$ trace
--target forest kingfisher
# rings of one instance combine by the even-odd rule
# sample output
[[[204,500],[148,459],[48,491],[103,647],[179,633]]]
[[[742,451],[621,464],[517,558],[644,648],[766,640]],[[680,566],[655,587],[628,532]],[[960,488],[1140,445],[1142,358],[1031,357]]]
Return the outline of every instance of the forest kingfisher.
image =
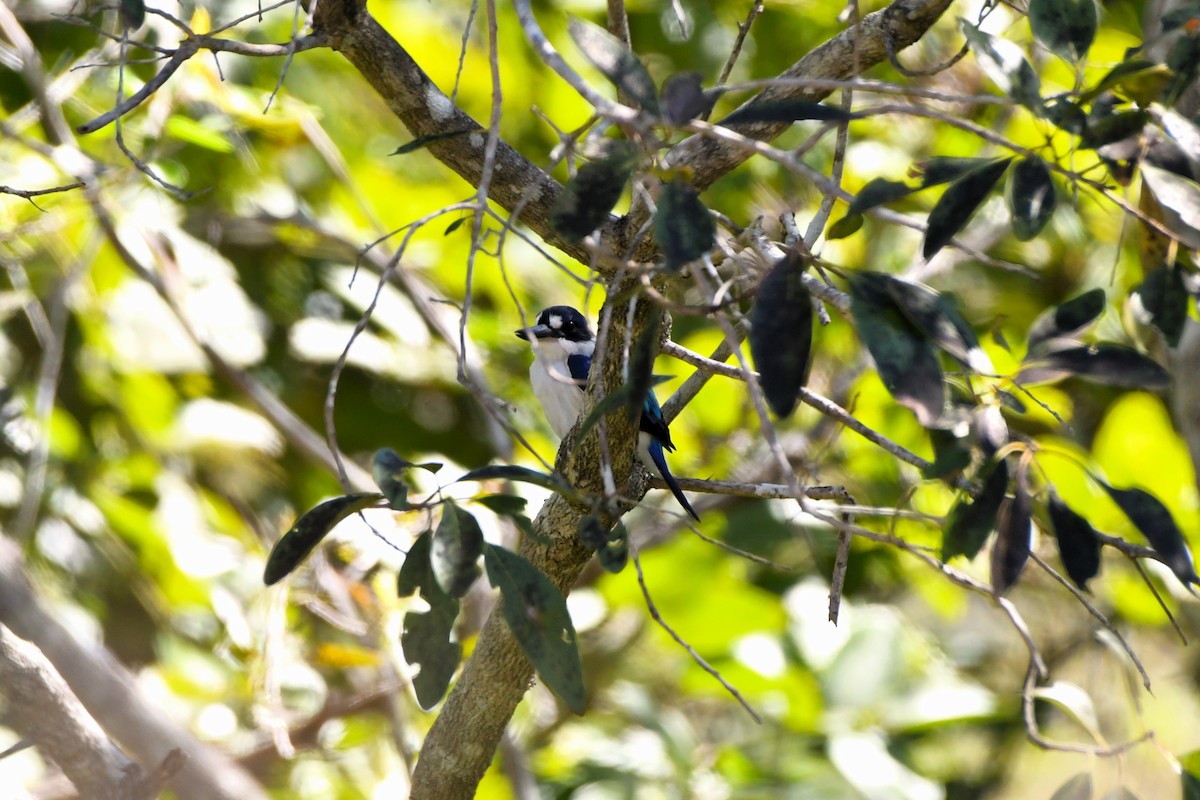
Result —
[[[567,306],[553,306],[542,310],[533,326],[516,331],[517,336],[530,342],[535,356],[530,369],[530,378],[533,389],[555,434],[562,438],[572,429],[584,406],[586,385],[595,348],[595,339],[584,316],[574,308]],[[640,420],[639,453],[643,462],[658,472],[680,504],[690,516],[699,521],[699,517],[690,504],[667,466],[664,453],[675,449],[659,403],[651,389],[646,398]]]

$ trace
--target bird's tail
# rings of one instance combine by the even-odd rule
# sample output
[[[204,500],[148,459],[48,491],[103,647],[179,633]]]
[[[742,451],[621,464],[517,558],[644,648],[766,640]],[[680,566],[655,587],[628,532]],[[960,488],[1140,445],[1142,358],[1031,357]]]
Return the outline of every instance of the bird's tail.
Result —
[[[677,500],[687,513],[699,523],[700,518],[688,501],[682,490],[668,468],[662,446],[657,440],[650,442],[647,449],[651,459],[672,493]]]

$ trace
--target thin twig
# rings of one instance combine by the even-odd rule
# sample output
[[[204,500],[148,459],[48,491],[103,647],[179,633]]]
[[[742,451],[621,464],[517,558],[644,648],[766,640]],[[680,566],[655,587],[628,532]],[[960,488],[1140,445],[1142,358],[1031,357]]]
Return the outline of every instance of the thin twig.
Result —
[[[762,0],[754,0],[745,20],[738,24],[738,33],[733,46],[717,81],[717,85],[724,87],[739,58],[746,39],[753,24],[757,17],[763,13],[764,7]],[[702,118],[707,120],[711,111],[704,113]]]

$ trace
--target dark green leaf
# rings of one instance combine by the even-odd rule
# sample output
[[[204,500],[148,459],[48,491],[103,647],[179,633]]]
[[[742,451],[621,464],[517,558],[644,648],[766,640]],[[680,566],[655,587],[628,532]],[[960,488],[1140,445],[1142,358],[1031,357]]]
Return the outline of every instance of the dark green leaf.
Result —
[[[1016,583],[1029,558],[1031,541],[1031,514],[1030,499],[1017,480],[1014,499],[1005,499],[998,514],[997,534],[992,546],[991,557],[991,579],[993,592],[1002,596]]]
[[[1094,529],[1088,521],[1065,504],[1055,493],[1051,492],[1047,506],[1062,561],[1068,575],[1081,590],[1087,590],[1087,582],[1099,573],[1101,561],[1101,543]]]
[[[850,121],[858,116],[840,108],[815,102],[795,100],[751,102],[734,111],[718,123],[723,126],[729,126],[754,123],[787,123],[812,120],[835,121]]]
[[[1095,345],[1074,347],[1043,354],[1027,360],[1016,378],[1019,383],[1040,383],[1056,381],[1072,376],[1102,385],[1149,390],[1166,389],[1170,384],[1170,374],[1153,360],[1133,349],[1114,344],[1100,343]]]
[[[1192,84],[1200,70],[1200,37],[1193,35],[1179,36],[1168,54],[1167,65],[1173,73],[1172,79],[1165,90],[1164,105],[1171,107],[1183,92]]]
[[[145,5],[144,0],[120,0],[120,10],[122,18],[130,32],[136,31],[143,24],[145,17]]]
[[[398,574],[397,583],[397,597],[407,597],[419,592],[430,608],[424,612],[409,611],[405,613],[401,642],[405,660],[408,664],[421,667],[412,682],[419,705],[428,711],[443,697],[461,658],[461,646],[452,640],[454,625],[459,609],[459,601],[442,591],[434,576],[430,562],[431,532],[425,531],[413,543]]]
[[[498,515],[509,516],[523,513],[527,503],[525,498],[508,494],[493,494],[472,498],[472,502],[482,505]]]
[[[851,309],[860,338],[871,354],[884,385],[897,401],[913,410],[921,424],[927,427],[933,426],[942,415],[946,401],[946,390],[941,369],[935,352],[924,336],[904,315],[890,295],[888,288],[889,277],[879,273],[859,271],[848,275],[851,291]]]
[[[1044,114],[1047,119],[1064,131],[1076,135],[1081,135],[1087,126],[1088,118],[1081,105],[1069,97],[1060,95],[1047,99],[1044,108]]]
[[[408,508],[407,498],[408,486],[398,475],[412,465],[399,456],[395,451],[388,448],[383,448],[375,452],[373,459],[373,474],[375,482],[392,508],[396,510],[403,510]]]
[[[749,344],[755,364],[760,374],[760,383],[767,402],[778,417],[785,418],[792,413],[800,391],[807,377],[810,362],[814,314],[811,297],[801,280],[805,265],[799,254],[792,252],[780,259],[762,279],[750,315]]]
[[[1019,414],[1024,414],[1027,410],[1026,404],[1019,398],[1010,392],[1002,390],[998,390],[997,395],[1002,405],[1007,408]]]
[[[451,222],[444,231],[443,235],[448,236],[460,228],[466,221],[469,217],[461,217]]]
[[[484,558],[489,580],[503,595],[502,611],[510,629],[546,685],[577,714],[583,714],[586,699],[576,635],[562,594],[549,579],[532,564],[517,554],[500,547],[489,545],[485,550]]]
[[[550,226],[568,241],[577,242],[590,234],[608,220],[612,209],[620,198],[637,164],[636,155],[630,147],[616,149],[612,154],[581,165],[556,198],[550,214]]]
[[[510,465],[490,465],[471,470],[460,477],[456,482],[471,481],[480,481],[492,479],[508,480],[533,484],[569,496],[573,494],[573,488],[556,474],[549,474],[518,466]]]
[[[923,285],[909,282],[886,275],[888,292],[907,319],[935,344],[956,359],[977,372],[991,373],[994,369],[990,359],[980,346],[977,336],[961,314],[953,297],[941,294]]]
[[[1186,246],[1195,249],[1200,248],[1200,183],[1148,163],[1143,163],[1140,168],[1143,181],[1163,210],[1163,222]]]
[[[1081,773],[1076,775],[1063,784],[1055,791],[1050,800],[1092,800],[1092,779],[1090,773]]]
[[[1040,113],[1042,106],[1040,95],[1040,80],[1037,73],[1025,57],[1020,47],[1004,39],[991,36],[965,20],[960,19],[960,25],[981,69],[1004,93],[1036,113]]]
[[[1105,145],[1139,135],[1149,120],[1148,112],[1140,110],[1111,112],[1099,117],[1089,116],[1080,144],[1085,148],[1099,148]]]
[[[569,23],[568,29],[572,38],[585,56],[600,72],[622,92],[630,97],[640,108],[657,116],[659,112],[658,100],[654,84],[646,68],[632,51],[621,41],[599,26],[574,17]]]
[[[1057,197],[1049,169],[1043,160],[1035,156],[1017,160],[1008,179],[1006,199],[1012,218],[1014,235],[1021,241],[1028,241],[1037,236],[1049,221],[1056,207]]]
[[[973,501],[964,499],[954,506],[948,517],[943,541],[942,558],[944,562],[958,555],[963,555],[970,560],[976,556],[995,526],[1000,506],[1005,496],[1009,475],[1006,462],[1001,458],[989,471],[979,494]]]
[[[963,439],[954,435],[951,431],[939,429],[930,429],[929,435],[935,458],[932,464],[927,468],[922,470],[923,476],[930,479],[936,479],[959,473],[971,463],[972,457],[970,448]]]
[[[1185,586],[1200,583],[1200,576],[1196,575],[1191,554],[1180,530],[1166,506],[1151,494],[1139,488],[1118,489],[1100,481],[1101,485],[1138,529],[1167,565]]]
[[[1073,62],[1083,60],[1095,37],[1098,21],[1094,0],[1029,0],[1028,13],[1032,32],[1041,43],[1065,60]]]
[[[928,259],[949,242],[965,225],[991,192],[997,182],[1007,169],[1012,159],[1006,158],[997,160],[976,169],[951,183],[930,213],[923,248],[923,256]]]
[[[672,74],[664,81],[661,91],[661,99],[663,117],[666,122],[673,125],[684,125],[696,118],[706,114],[715,102],[716,96],[706,93],[702,87],[702,75],[696,71]]]
[[[1185,769],[1181,774],[1182,800],[1200,800],[1200,777]]]
[[[706,254],[715,246],[716,228],[709,211],[700,200],[697,192],[681,178],[664,183],[659,198],[654,223],[655,238],[663,253],[666,269],[673,272]]]
[[[397,148],[391,155],[402,155],[411,153],[424,148],[432,144],[455,138],[480,130],[479,128],[470,128],[453,131],[434,133],[419,137]]]
[[[482,531],[473,515],[457,506],[453,501],[447,500],[443,505],[443,513],[433,538],[430,555],[432,570],[439,586],[452,597],[462,597],[478,577],[480,572],[477,562],[484,546]]]
[[[1029,331],[1028,338],[1027,351],[1032,353],[1044,342],[1055,339],[1068,338],[1077,334],[1097,319],[1103,312],[1106,306],[1104,289],[1093,289],[1042,313],[1035,321]]]
[[[635,420],[641,415],[648,396],[656,380],[653,372],[654,360],[659,348],[659,342],[662,332],[662,310],[657,306],[653,306],[646,326],[631,346],[627,380],[629,395],[627,408],[628,416],[631,421]]]
[[[299,518],[290,529],[273,546],[266,563],[263,580],[266,585],[272,585],[288,575],[306,558],[323,538],[341,521],[353,513],[377,504],[385,498],[380,493],[358,493],[337,497],[319,504]]]
[[[1177,261],[1171,268],[1163,265],[1151,271],[1142,285],[1135,289],[1141,308],[1152,325],[1161,332],[1168,346],[1177,347],[1187,319],[1190,296],[1185,286],[1180,265]]]
[[[946,157],[936,156],[914,164],[910,170],[910,174],[921,179],[920,188],[926,188],[954,181],[969,173],[993,163],[996,159],[977,157]]]
[[[603,547],[608,540],[609,532],[603,526],[597,516],[590,514],[581,518],[578,524],[577,533],[584,547],[594,551]]]
[[[875,178],[866,184],[852,200],[847,211],[847,217],[859,215],[868,210],[905,197],[924,187],[916,187],[904,182]]]
[[[862,226],[864,222],[864,217],[860,214],[848,214],[831,224],[826,233],[826,240],[834,240],[848,237],[859,230]]]
[[[629,549],[628,532],[619,521],[610,533],[606,542],[597,552],[599,562],[603,569],[614,574],[621,573],[628,561]]]
[[[1136,102],[1144,107],[1161,98],[1163,91],[1170,80],[1170,71],[1165,65],[1147,58],[1133,58],[1122,62],[1109,71],[1095,86],[1085,91],[1080,97],[1081,102],[1089,102],[1106,91],[1111,91]]]

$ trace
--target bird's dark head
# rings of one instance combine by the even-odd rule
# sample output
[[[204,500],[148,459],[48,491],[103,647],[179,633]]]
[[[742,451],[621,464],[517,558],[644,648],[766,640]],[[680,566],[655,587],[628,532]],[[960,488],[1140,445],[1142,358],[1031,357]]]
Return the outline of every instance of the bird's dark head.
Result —
[[[533,326],[515,331],[518,337],[531,341],[537,340],[558,339],[576,343],[589,342],[594,338],[586,319],[579,311],[569,306],[552,306],[540,312]]]

